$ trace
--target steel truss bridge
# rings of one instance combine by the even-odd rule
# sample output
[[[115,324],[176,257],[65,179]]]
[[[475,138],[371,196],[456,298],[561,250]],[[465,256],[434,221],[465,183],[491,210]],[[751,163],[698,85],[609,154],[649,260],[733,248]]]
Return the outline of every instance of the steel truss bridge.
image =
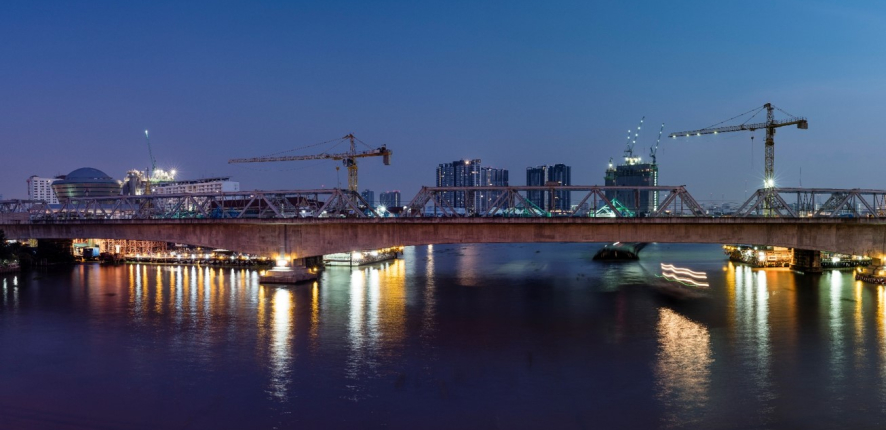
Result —
[[[254,219],[341,218],[377,218],[385,215],[374,208],[357,193],[341,189],[249,191],[204,194],[183,194],[68,198],[56,206],[33,200],[0,200],[0,220],[31,223],[100,220]],[[533,217],[626,218],[638,216],[636,212],[624,208],[636,208],[642,193],[657,193],[660,203],[656,208],[640,215],[651,218],[674,217],[709,217],[706,212],[683,186],[515,186],[511,187],[423,187],[398,216],[412,218],[443,217]],[[769,188],[757,190],[735,213],[726,216],[737,218],[771,217],[784,218],[828,218],[843,217],[886,218],[886,190],[811,188]],[[567,192],[581,196],[572,210],[553,213],[536,206],[525,196],[530,190],[551,193]],[[478,195],[484,203],[483,207],[460,210],[452,204],[453,193],[465,193],[465,200],[475,201]],[[607,193],[630,191],[635,197],[635,202],[618,202],[607,197]]]

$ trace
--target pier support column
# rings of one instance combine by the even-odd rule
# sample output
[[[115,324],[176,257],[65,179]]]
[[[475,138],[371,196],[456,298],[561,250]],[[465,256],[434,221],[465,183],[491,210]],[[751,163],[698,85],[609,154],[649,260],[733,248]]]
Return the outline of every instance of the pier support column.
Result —
[[[793,256],[792,263],[790,267],[791,269],[803,272],[809,274],[817,274],[822,272],[821,261],[821,252],[816,250],[793,249]]]
[[[312,267],[323,268],[323,255],[319,256],[316,256],[300,258],[293,260],[293,266],[300,266],[306,268],[314,268]]]

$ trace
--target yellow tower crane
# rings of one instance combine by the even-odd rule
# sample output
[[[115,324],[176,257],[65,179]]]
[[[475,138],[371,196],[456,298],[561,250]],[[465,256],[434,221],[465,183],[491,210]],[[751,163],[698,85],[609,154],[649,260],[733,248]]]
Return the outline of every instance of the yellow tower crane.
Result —
[[[248,158],[230,159],[228,164],[239,163],[270,162],[285,161],[330,159],[335,160],[341,160],[348,170],[348,190],[356,193],[358,189],[358,177],[357,158],[381,156],[385,165],[390,165],[390,157],[393,153],[383,145],[378,148],[360,152],[356,151],[355,141],[359,141],[353,134],[349,134],[340,139],[344,140],[347,139],[350,145],[348,152],[331,154],[325,153],[313,155],[293,156],[271,156]]]
[[[775,188],[774,167],[774,137],[776,128],[795,125],[800,129],[808,129],[808,122],[806,118],[794,116],[771,105],[771,103],[766,103],[763,107],[757,108],[707,128],[695,130],[670,133],[669,138],[698,136],[709,134],[717,134],[725,132],[744,131],[754,131],[758,129],[766,129],[764,170],[764,189]],[[767,113],[767,118],[765,122],[747,124],[750,119],[739,125],[725,126],[718,126],[733,119],[744,116],[753,112],[751,118],[765,109]],[[780,120],[775,120],[774,115],[775,108],[787,115],[788,119]]]

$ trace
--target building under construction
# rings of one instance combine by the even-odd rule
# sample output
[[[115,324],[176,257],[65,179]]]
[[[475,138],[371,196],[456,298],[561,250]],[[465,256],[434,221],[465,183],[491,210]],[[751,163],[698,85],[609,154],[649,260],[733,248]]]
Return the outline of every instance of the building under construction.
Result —
[[[643,162],[640,156],[635,156],[633,149],[640,132],[643,123],[643,119],[635,132],[629,130],[627,145],[624,154],[624,163],[615,166],[611,160],[606,171],[605,180],[605,186],[658,186],[658,167],[656,161],[656,154],[664,124],[660,130],[658,140],[650,149],[651,162]],[[655,191],[624,190],[620,191],[606,191],[607,199],[616,200],[614,204],[625,212],[623,215],[632,216],[644,216],[657,210],[659,203],[659,193]]]

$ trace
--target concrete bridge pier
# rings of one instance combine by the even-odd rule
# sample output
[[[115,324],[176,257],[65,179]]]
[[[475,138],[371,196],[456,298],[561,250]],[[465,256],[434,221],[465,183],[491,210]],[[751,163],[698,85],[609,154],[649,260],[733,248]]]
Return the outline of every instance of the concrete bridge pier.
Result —
[[[793,251],[793,257],[790,269],[800,271],[809,274],[818,274],[822,272],[821,259],[821,252],[817,250],[809,250],[794,248]]]
[[[294,260],[293,263],[294,266],[300,266],[308,269],[316,267],[321,269],[323,266],[323,255],[319,256],[316,256],[299,258]]]

